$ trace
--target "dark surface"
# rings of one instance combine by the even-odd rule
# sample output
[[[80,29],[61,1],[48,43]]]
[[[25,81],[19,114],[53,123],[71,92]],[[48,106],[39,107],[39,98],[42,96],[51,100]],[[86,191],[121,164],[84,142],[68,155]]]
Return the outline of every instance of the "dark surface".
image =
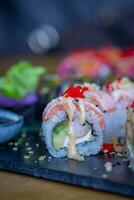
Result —
[[[62,159],[56,159],[51,157],[47,152],[44,145],[41,141],[38,132],[38,127],[29,127],[28,133],[26,133],[27,129],[23,129],[21,134],[19,138],[12,142],[0,146],[0,169],[2,170],[11,171],[17,173],[25,174],[50,180],[63,182],[80,186],[108,191],[122,194],[132,196],[134,196],[134,173],[128,167],[128,163],[123,161],[123,159],[118,157],[114,157],[110,155],[101,155],[93,156],[86,158],[84,162],[79,162],[71,160],[67,160],[66,158]],[[104,164],[109,161],[113,163],[113,170],[110,172],[106,172]],[[45,159],[39,162],[39,157],[45,155],[43,154],[47,155]],[[24,158],[24,155],[30,155],[29,159]],[[107,174],[106,178],[101,177],[105,174]],[[29,146],[33,149],[28,150]],[[15,144],[16,140],[17,142],[18,146]],[[18,149],[16,152],[16,145]]]
[[[0,55],[9,55],[21,53],[27,53],[31,52],[29,45],[28,40],[31,34],[38,30],[42,30],[43,26],[49,25],[54,27],[58,31],[60,40],[58,45],[55,50],[69,50],[69,49],[87,46],[99,46],[105,44],[113,44],[121,46],[134,45],[134,28],[133,24],[134,18],[134,0],[121,1],[123,0],[114,0],[110,1],[104,0],[98,0],[94,1],[90,0],[86,1],[76,0],[73,1],[69,0],[34,0],[36,1],[31,0],[27,1],[27,0],[20,1],[16,0],[5,0],[0,2]],[[36,41],[37,36],[35,33],[34,37],[34,41]],[[53,50],[51,46],[50,50]]]

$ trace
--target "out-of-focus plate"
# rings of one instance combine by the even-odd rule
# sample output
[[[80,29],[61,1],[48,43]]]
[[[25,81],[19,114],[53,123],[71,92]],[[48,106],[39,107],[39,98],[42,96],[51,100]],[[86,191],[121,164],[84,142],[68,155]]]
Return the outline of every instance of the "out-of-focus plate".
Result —
[[[23,124],[23,117],[19,115],[9,111],[2,109],[0,109],[0,143],[3,143],[9,140],[15,136],[19,131]]]

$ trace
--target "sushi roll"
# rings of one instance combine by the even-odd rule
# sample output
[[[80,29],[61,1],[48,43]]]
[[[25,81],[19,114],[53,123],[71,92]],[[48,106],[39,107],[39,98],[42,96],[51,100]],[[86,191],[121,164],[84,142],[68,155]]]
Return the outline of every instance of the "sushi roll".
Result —
[[[134,101],[128,109],[127,117],[126,128],[127,135],[126,136],[127,151],[127,155],[129,162],[130,160],[130,164],[129,167],[133,169],[134,171]]]
[[[67,157],[71,159],[79,160],[80,161],[84,160],[84,156],[88,156],[96,154],[101,150],[103,142],[103,134],[105,123],[104,115],[100,109],[91,103],[87,100],[84,94],[89,88],[85,86],[70,86],[66,91],[64,95],[53,100],[48,104],[43,113],[43,120],[42,127],[46,145],[49,152],[53,157]]]
[[[103,137],[103,143],[111,143],[114,137],[115,138],[125,137],[126,131],[125,131],[126,113],[126,109],[121,106],[120,105],[120,104],[116,102],[110,93],[107,92],[102,90],[96,90],[92,91],[87,91],[85,94],[88,101],[96,106],[103,112],[105,120],[105,125]]]
[[[113,73],[115,62],[116,62],[121,58],[121,54],[122,50],[118,47],[109,45],[105,45],[107,46],[103,46],[97,50],[97,53],[98,57],[99,57],[111,66],[112,71]]]
[[[123,108],[126,108],[130,106],[134,98],[134,83],[131,81],[126,77],[120,77],[115,80],[115,81],[111,83],[107,83],[105,86],[105,90],[111,94],[116,102],[120,104]]]
[[[111,75],[111,69],[109,65],[99,56],[97,56],[96,51],[93,49],[85,49],[87,50],[82,50],[73,52],[71,53],[67,56],[59,63],[57,72],[60,77],[64,79],[67,77],[74,79],[74,78],[79,77],[89,76],[90,77],[107,77],[110,73]]]
[[[108,144],[118,144],[125,139],[126,135],[126,130],[127,112],[126,105],[129,106],[132,100],[131,96],[131,92],[129,96],[129,89],[133,89],[133,85],[130,81],[129,83],[123,78],[123,83],[119,85],[117,84],[119,80],[116,80],[111,86],[113,90],[106,91],[107,86],[102,89],[95,84],[89,84],[70,86],[63,95],[53,100],[48,104],[43,113],[43,122],[42,126],[46,144],[49,151],[52,156],[57,157],[64,157],[66,156],[73,159],[82,160],[84,156],[89,156],[98,153],[102,148]],[[114,90],[122,90],[121,97],[125,94],[124,92],[124,88],[128,88],[128,97],[127,94],[124,101],[124,98],[114,98],[117,97],[113,95]]]
[[[124,49],[121,51],[119,59],[116,60],[114,64],[115,71],[117,75],[125,76],[129,76],[128,77],[133,79],[134,75],[134,47],[129,47],[125,49]]]

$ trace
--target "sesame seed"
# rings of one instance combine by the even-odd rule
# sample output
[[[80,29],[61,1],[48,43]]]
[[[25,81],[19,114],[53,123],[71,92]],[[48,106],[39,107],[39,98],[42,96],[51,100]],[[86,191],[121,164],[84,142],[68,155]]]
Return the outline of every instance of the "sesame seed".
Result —
[[[111,172],[112,170],[112,163],[110,162],[106,162],[104,166],[107,172]]]
[[[23,133],[22,136],[22,138],[26,138],[26,133]]]
[[[34,153],[34,151],[30,151],[27,153],[32,154]]]
[[[39,161],[43,161],[45,159],[46,155],[43,155],[39,157]]]
[[[23,158],[25,159],[29,159],[31,157],[28,155],[24,155]]]
[[[98,168],[96,167],[94,167],[94,170],[98,170]]]
[[[108,150],[103,150],[103,151],[105,154],[108,153]]]
[[[121,165],[121,163],[119,162],[115,163],[118,165]]]
[[[83,123],[82,126],[85,126],[86,124],[87,123]]]
[[[13,146],[13,142],[11,142],[10,141],[9,146]]]
[[[117,153],[117,156],[121,157],[125,156],[121,153]]]
[[[26,149],[27,151],[31,151],[33,149],[31,147],[27,147]]]
[[[13,147],[12,149],[13,151],[17,151],[18,149],[18,147]]]
[[[15,141],[14,146],[16,146],[17,148],[18,144],[17,141],[16,143]]]
[[[102,178],[107,178],[108,177],[107,174],[102,174]]]
[[[29,142],[27,142],[26,141],[25,146],[29,146]]]
[[[126,162],[129,160],[124,158],[124,159],[121,161]]]
[[[115,152],[111,152],[111,155],[115,155],[117,153]]]

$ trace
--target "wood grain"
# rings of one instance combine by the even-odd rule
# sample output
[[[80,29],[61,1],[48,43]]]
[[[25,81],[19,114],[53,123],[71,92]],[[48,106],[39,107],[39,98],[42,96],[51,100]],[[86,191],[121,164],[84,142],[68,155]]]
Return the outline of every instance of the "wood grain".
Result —
[[[89,200],[87,199],[96,200],[125,200],[130,199],[130,198],[117,195],[105,192],[103,192],[95,190],[83,188],[56,182],[53,182],[36,178],[26,176],[22,175],[14,174],[6,172],[0,172],[0,199],[3,200],[9,200],[7,199],[14,200],[33,200],[37,199],[44,200],[44,199],[51,200],[55,200],[53,199],[59,200],[63,200],[61,199],[68,200],[75,200],[73,199],[82,200]]]

